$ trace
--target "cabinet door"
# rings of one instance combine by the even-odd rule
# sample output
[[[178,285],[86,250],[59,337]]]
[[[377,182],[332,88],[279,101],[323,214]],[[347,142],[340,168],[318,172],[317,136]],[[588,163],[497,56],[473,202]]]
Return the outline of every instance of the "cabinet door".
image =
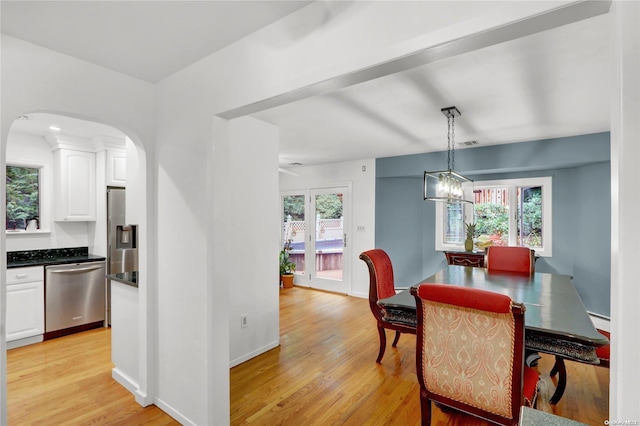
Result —
[[[7,285],[6,334],[6,341],[10,341],[40,335],[44,333],[44,282],[41,281]]]
[[[57,181],[55,198],[56,208],[56,221],[96,221],[96,162],[94,153],[63,149],[58,149],[56,153]]]
[[[126,152],[107,151],[106,157],[107,159],[106,176],[107,186],[126,187]]]

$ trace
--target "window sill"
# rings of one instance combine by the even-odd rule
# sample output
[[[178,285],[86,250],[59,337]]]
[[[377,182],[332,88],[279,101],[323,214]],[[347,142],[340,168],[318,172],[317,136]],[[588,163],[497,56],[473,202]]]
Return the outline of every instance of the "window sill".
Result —
[[[47,235],[51,233],[51,231],[47,230],[26,231],[24,230],[6,230],[5,232],[6,236],[15,236],[19,235],[23,236],[30,235],[28,236],[41,235]]]

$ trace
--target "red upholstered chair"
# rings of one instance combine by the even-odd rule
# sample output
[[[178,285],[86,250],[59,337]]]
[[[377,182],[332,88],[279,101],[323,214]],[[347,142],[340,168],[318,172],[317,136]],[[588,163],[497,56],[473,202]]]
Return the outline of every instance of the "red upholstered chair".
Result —
[[[431,401],[498,424],[518,425],[521,405],[535,406],[539,376],[536,371],[524,365],[524,305],[513,302],[508,296],[483,290],[442,284],[423,284],[410,289],[415,298],[418,318],[416,358],[421,403],[422,425],[429,425],[431,420]]]
[[[385,352],[386,344],[386,334],[385,329],[395,330],[396,332],[392,347],[397,345],[401,333],[406,333],[415,334],[416,330],[415,325],[411,325],[400,323],[389,322],[384,319],[384,310],[376,303],[380,299],[390,297],[396,294],[394,283],[394,278],[391,260],[385,251],[380,249],[374,249],[361,253],[359,257],[368,265],[370,278],[369,297],[369,303],[371,311],[376,319],[380,342],[380,347],[378,356],[375,362],[380,363]]]
[[[610,367],[610,344],[605,346],[599,347],[596,350],[596,354],[601,364],[598,365],[608,368]],[[609,341],[611,340],[609,332],[602,330],[598,329],[598,332],[605,336]]]
[[[535,264],[534,250],[527,247],[503,246],[491,246],[487,248],[485,263],[486,268],[490,271],[498,271],[509,272],[526,273],[530,274],[534,272]]]

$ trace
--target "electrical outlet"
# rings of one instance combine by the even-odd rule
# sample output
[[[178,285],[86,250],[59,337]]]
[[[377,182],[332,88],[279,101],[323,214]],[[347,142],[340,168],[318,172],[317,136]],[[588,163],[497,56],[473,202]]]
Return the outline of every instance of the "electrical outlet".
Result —
[[[240,316],[241,322],[241,328],[244,328],[248,326],[248,314],[244,314]]]

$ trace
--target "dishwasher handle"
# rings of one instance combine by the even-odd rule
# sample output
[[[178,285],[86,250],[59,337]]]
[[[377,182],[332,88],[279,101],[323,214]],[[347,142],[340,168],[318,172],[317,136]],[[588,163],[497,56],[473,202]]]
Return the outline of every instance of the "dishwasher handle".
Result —
[[[48,269],[47,271],[51,273],[61,274],[62,273],[67,273],[86,272],[101,269],[105,266],[103,265],[96,265],[87,267],[82,268],[64,269]]]

